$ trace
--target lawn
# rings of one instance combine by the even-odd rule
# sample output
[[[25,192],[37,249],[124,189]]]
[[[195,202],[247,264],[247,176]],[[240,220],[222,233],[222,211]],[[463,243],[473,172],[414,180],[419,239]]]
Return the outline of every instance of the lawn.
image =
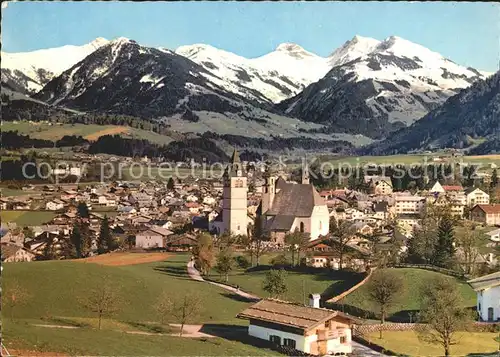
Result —
[[[393,305],[390,312],[394,318],[409,319],[408,311],[414,312],[419,309],[420,301],[419,297],[421,288],[429,281],[434,278],[443,274],[431,271],[421,269],[405,268],[394,269],[395,272],[402,277],[404,284],[404,292],[398,299],[397,303]],[[347,305],[345,311],[348,311],[349,305],[366,311],[378,313],[378,308],[370,302],[367,286],[364,285],[338,303]],[[471,307],[476,306],[476,294],[466,282],[451,277],[447,278],[456,280],[466,307]]]
[[[96,140],[101,136],[118,134],[124,137],[143,139],[162,145],[167,144],[172,141],[171,137],[148,131],[127,126],[87,124],[73,124],[49,125],[46,123],[39,123],[35,124],[22,121],[14,123],[15,122],[2,122],[2,130],[7,131],[17,131],[21,134],[28,135],[33,138],[52,140],[57,140],[61,138],[65,135],[74,135],[81,136],[92,141]]]
[[[444,349],[439,345],[432,345],[419,341],[417,334],[413,331],[385,331],[383,339],[379,339],[379,332],[371,333],[369,337],[372,342],[392,351],[403,354],[413,356],[444,356]],[[497,351],[498,343],[494,340],[497,335],[496,333],[484,333],[461,332],[456,335],[460,342],[456,345],[451,347],[451,354],[454,356],[462,356],[474,353],[488,353]]]
[[[26,226],[41,225],[46,223],[50,221],[55,217],[55,213],[46,211],[17,211],[19,210],[12,211],[2,210],[0,213],[1,220],[7,222],[15,222],[19,226]]]
[[[347,272],[331,271],[327,269],[315,269],[311,268],[306,270],[287,270],[286,275],[287,292],[280,298],[298,303],[308,303],[308,295],[314,293],[323,294],[323,296],[328,298],[344,291],[362,280],[363,276],[362,274]],[[268,297],[269,295],[262,287],[266,274],[272,267],[269,262],[273,255],[267,255],[261,258],[261,265],[247,270],[236,268],[230,273],[228,283],[232,285],[238,285],[242,290],[256,295],[260,297]],[[225,279],[221,277],[213,270],[211,278],[225,283]]]
[[[14,196],[18,196],[29,195],[29,192],[24,191],[19,189],[13,189],[2,187],[0,192],[2,197]],[[3,162],[3,157],[2,160]]]
[[[270,350],[257,348],[245,343],[218,338],[202,339],[188,339],[174,336],[126,334],[120,331],[87,329],[64,329],[37,327],[20,322],[5,321],[2,327],[3,342],[9,350],[19,349],[33,351],[64,352],[70,355],[115,356],[199,356],[253,356],[278,355]]]
[[[199,315],[187,322],[193,324],[246,325],[245,321],[236,318],[237,313],[249,306],[249,302],[243,302],[216,286],[191,280],[187,275],[186,264],[189,258],[188,254],[175,254],[163,261],[134,265],[109,266],[71,261],[55,261],[24,263],[5,263],[3,273],[2,290],[7,292],[14,283],[21,285],[29,296],[24,303],[14,308],[4,305],[2,311],[2,317],[9,322],[3,325],[3,337],[7,342],[14,343],[11,347],[32,348],[35,344],[54,352],[66,351],[80,354],[105,355],[261,355],[266,352],[241,343],[212,338],[206,342],[181,339],[170,336],[148,336],[127,334],[125,339],[122,331],[149,331],[158,324],[159,318],[153,307],[164,290],[174,299],[197,293],[203,301],[203,306]],[[119,311],[115,315],[104,320],[102,331],[95,331],[95,314],[85,309],[81,303],[95,287],[104,283],[113,286],[122,301]],[[77,329],[37,327],[32,324],[55,324],[83,326]],[[166,319],[171,323],[176,323],[175,319]],[[14,321],[9,320],[14,315]]]

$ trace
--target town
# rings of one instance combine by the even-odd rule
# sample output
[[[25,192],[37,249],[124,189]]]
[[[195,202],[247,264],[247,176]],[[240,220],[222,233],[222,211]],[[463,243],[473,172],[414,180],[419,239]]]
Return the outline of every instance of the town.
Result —
[[[477,293],[475,311],[469,322],[482,321],[478,331],[494,331],[500,318],[500,277],[499,273],[500,217],[499,190],[496,167],[472,182],[471,187],[465,187],[453,175],[442,181],[424,179],[424,189],[396,190],[392,177],[376,175],[363,175],[360,182],[346,178],[346,184],[357,182],[355,187],[315,188],[308,165],[288,170],[242,161],[235,150],[220,179],[202,179],[195,177],[142,181],[118,181],[94,183],[25,185],[13,195],[4,195],[0,200],[3,214],[14,215],[19,212],[29,216],[20,222],[2,222],[2,263],[64,260],[98,262],[101,256],[115,264],[128,259],[138,264],[174,256],[189,257],[184,268],[191,279],[216,285],[245,300],[258,302],[239,313],[238,317],[249,320],[248,337],[265,340],[283,353],[303,353],[311,355],[365,353],[367,347],[380,351],[389,350],[368,337],[369,333],[417,326],[417,316],[392,316],[390,324],[383,321],[391,316],[388,309],[401,291],[401,277],[394,277],[389,269],[419,269],[451,276]],[[287,272],[312,276],[333,273],[331,282],[313,287],[325,290],[312,291],[300,286],[287,287]],[[393,291],[382,293],[375,288],[369,292],[375,305],[380,304],[382,315],[365,300],[356,307],[344,302],[351,296],[375,283]],[[260,280],[244,279],[244,273],[260,267],[267,269]],[[329,291],[331,283],[341,275],[346,288]],[[454,343],[451,338],[441,341],[448,355]],[[381,319],[382,325],[366,325],[367,319]]]

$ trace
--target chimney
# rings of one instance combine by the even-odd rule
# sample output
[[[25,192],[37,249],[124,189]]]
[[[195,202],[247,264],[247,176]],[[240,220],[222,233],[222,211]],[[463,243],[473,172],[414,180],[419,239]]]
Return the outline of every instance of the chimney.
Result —
[[[320,308],[320,303],[321,295],[319,294],[310,294],[309,297],[309,306],[315,308]]]

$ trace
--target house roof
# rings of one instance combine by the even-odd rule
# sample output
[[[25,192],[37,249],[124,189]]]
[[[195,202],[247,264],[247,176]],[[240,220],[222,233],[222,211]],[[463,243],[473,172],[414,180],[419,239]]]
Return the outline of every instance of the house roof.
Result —
[[[291,184],[285,183],[280,191],[275,196],[272,207],[265,215],[283,215],[299,217],[310,217],[315,206],[326,205],[325,201],[311,184]]]
[[[496,272],[491,274],[476,278],[468,281],[469,285],[476,291],[480,291],[483,290],[497,286],[500,286],[500,272]]]
[[[6,259],[14,255],[20,250],[24,250],[24,248],[17,245],[5,243],[2,243],[1,246],[2,256],[5,260]]]
[[[163,236],[167,236],[173,234],[173,232],[165,228],[163,228],[158,226],[154,226],[150,228],[150,230]]]
[[[338,316],[349,320],[354,321],[354,319],[341,312],[333,310],[311,307],[283,301],[271,299],[266,299],[258,302],[237,315],[238,318],[249,319],[253,319],[270,322],[282,325],[290,326],[305,330],[310,329],[323,322]]]
[[[462,191],[463,189],[463,187],[459,185],[444,185],[442,186],[445,191]]]
[[[500,204],[479,204],[474,207],[473,210],[477,207],[487,214],[500,214]]]

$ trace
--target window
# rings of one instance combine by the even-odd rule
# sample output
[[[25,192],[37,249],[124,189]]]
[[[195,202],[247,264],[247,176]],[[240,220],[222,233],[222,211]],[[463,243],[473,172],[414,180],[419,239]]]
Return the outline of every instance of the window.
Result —
[[[296,341],[292,339],[285,338],[284,341],[284,346],[285,346],[295,349],[296,347]]]
[[[300,224],[300,232],[303,233],[304,231],[304,224],[302,221]]]
[[[340,336],[340,343],[343,344],[347,342],[347,340],[346,336]]]
[[[277,345],[281,345],[281,338],[279,336],[275,335],[270,335],[270,342],[277,344]]]

